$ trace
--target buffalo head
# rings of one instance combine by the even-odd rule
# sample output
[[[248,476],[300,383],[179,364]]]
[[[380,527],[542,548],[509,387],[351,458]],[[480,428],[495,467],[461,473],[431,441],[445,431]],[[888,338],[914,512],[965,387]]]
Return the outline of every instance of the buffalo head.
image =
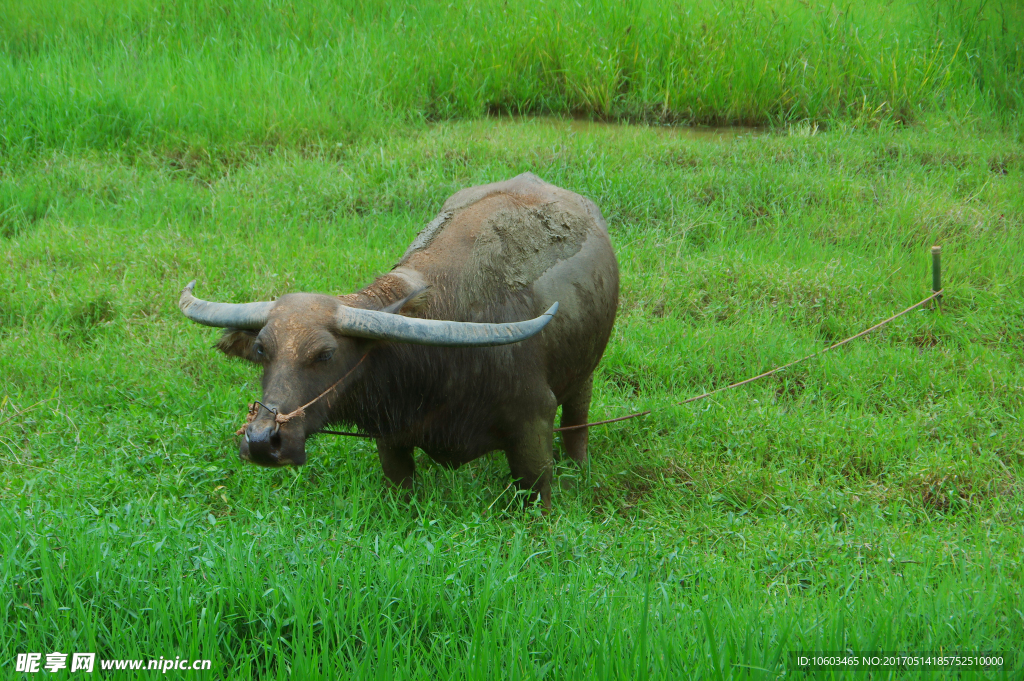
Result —
[[[305,293],[287,294],[275,301],[235,304],[206,302],[192,296],[195,280],[183,290],[178,304],[185,316],[198,323],[226,329],[216,346],[227,355],[240,357],[263,367],[262,398],[252,419],[246,426],[239,450],[240,458],[264,466],[302,465],[306,462],[305,439],[321,429],[330,421],[332,406],[349,384],[372,379],[373,361],[368,359],[378,343],[395,342],[437,346],[470,347],[503,345],[522,341],[541,331],[558,308],[557,302],[535,319],[511,323],[475,323],[413,318],[399,314],[406,302],[422,293],[422,289],[385,308],[376,310],[351,307],[335,296]],[[282,424],[277,417],[303,409]]]

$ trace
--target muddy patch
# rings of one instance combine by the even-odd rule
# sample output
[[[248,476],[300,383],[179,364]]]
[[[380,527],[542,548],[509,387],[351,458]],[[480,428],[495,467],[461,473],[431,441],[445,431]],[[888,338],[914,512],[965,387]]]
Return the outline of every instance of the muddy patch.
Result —
[[[593,120],[588,118],[564,118],[553,116],[494,116],[500,124],[517,127],[524,126],[550,129],[568,134],[584,134],[588,135],[603,134],[620,136],[624,134],[634,134],[638,131],[653,131],[667,138],[717,143],[731,142],[741,137],[747,137],[767,133],[765,128],[746,126],[698,126],[647,124],[626,122]]]

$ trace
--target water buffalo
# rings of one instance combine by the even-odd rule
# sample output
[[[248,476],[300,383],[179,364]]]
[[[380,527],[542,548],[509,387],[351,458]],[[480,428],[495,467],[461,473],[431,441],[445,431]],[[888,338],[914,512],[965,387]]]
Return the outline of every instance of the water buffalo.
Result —
[[[252,412],[240,446],[240,458],[263,466],[300,465],[306,461],[305,439],[330,424],[350,424],[375,437],[383,472],[394,485],[410,488],[414,471],[413,449],[419,447],[438,463],[455,467],[495,450],[504,450],[513,478],[550,506],[553,425],[558,405],[562,406],[561,426],[587,423],[593,373],[609,340],[618,304],[618,268],[604,219],[594,202],[526,173],[506,181],[465,189],[450,197],[393,269],[360,291],[342,296],[301,293],[285,294],[275,301],[238,304],[210,303],[192,296],[193,282],[182,292],[178,307],[191,321],[226,329],[216,346],[227,355],[244,358],[263,367],[263,405]],[[563,433],[565,450],[576,463],[586,461],[588,433],[584,428]],[[282,424],[276,415],[295,411],[321,394],[325,395]]]

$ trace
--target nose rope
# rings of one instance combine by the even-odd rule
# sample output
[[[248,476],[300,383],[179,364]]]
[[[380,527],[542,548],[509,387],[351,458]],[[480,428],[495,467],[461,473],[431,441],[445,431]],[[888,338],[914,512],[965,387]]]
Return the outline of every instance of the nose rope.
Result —
[[[250,407],[244,424],[236,431],[236,435],[240,435],[244,434],[246,427],[255,419],[259,412],[259,407],[261,406],[274,413],[275,427],[275,433],[281,424],[286,423],[296,417],[300,417],[304,416],[306,408],[312,405],[332,391],[347,378],[355,369],[359,367],[369,354],[368,350],[348,372],[337,381],[316,397],[298,408],[287,414],[282,414],[258,401],[254,401]]]

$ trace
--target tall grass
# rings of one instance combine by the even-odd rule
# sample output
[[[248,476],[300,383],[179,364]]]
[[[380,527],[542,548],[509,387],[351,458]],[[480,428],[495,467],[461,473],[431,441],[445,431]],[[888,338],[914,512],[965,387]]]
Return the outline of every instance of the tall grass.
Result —
[[[332,144],[382,132],[399,122],[479,116],[485,113],[550,113],[656,122],[764,125],[795,120],[908,121],[932,110],[1015,121],[1024,101],[1024,7],[1011,0],[893,3],[864,0],[847,2],[686,2],[527,0],[515,3],[482,0],[460,3],[313,0],[300,3],[246,0],[171,3],[142,0],[111,4],[89,0],[72,3],[14,1],[0,16],[0,153],[45,148],[167,147],[193,153],[223,153],[227,145]]]

